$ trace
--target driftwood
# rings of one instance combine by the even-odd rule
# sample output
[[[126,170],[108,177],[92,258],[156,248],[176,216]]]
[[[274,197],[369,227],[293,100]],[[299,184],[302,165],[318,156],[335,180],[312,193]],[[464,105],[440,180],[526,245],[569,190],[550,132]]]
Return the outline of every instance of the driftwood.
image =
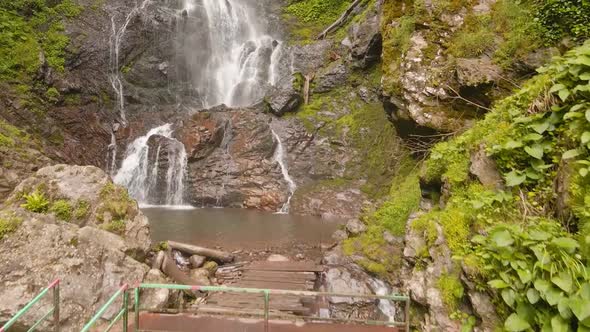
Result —
[[[309,104],[310,89],[311,83],[315,76],[315,72],[304,76],[305,80],[304,85],[304,103],[305,105]]]
[[[230,263],[234,260],[234,256],[231,254],[223,251],[206,248],[172,241],[167,241],[170,248],[183,252],[189,255],[199,255],[207,257],[212,259],[221,263]]]
[[[320,34],[318,35],[317,39],[324,39],[330,33],[343,25],[348,19],[350,15],[355,9],[356,7],[365,1],[366,0],[355,0],[338,19],[327,28]]]

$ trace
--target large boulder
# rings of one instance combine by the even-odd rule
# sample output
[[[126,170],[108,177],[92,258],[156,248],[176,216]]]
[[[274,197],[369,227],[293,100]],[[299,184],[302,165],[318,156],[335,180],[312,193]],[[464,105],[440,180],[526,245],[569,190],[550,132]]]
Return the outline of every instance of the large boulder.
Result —
[[[19,184],[7,201],[8,206],[19,208],[26,200],[24,196],[35,192],[48,201],[47,212],[54,214],[60,219],[81,226],[89,226],[103,229],[124,237],[127,252],[138,259],[143,259],[150,248],[149,226],[147,218],[142,214],[136,202],[130,198],[125,188],[115,185],[107,174],[98,168],[91,166],[79,166],[56,165],[43,168]]]
[[[36,214],[20,209],[12,217],[22,220],[22,224],[13,232],[0,239],[0,317],[0,323],[5,322],[53,280],[60,279],[60,327],[62,331],[77,331],[113,294],[122,285],[126,283],[131,284],[142,281],[149,268],[126,254],[127,247],[125,242],[120,236],[92,227],[79,227],[75,224],[59,221],[54,215]],[[103,315],[103,319],[112,319],[120,307],[122,299],[118,299]],[[34,310],[29,313],[27,322],[33,322],[44,314],[44,310]],[[51,306],[52,296],[45,296],[39,304],[45,307]],[[43,329],[49,329],[46,324]]]
[[[303,101],[303,87],[305,78],[299,72],[290,76],[283,78],[276,86],[271,89],[264,99],[265,104],[268,111],[276,115],[280,116],[286,113],[296,111]]]
[[[62,165],[45,167],[19,184],[4,205],[0,207],[0,221],[9,225],[8,231],[0,234],[0,323],[5,322],[54,279],[60,279],[60,327],[62,331],[79,330],[83,325],[112,295],[123,283],[131,285],[142,281],[149,268],[143,261],[150,246],[149,230],[147,220],[137,208],[137,203],[128,197],[124,188],[114,185],[106,174],[98,168]],[[108,320],[114,317],[122,304],[119,298],[101,317]],[[46,312],[42,310],[30,312],[28,322],[33,322]],[[53,299],[47,295],[41,301],[41,305],[48,307]],[[49,322],[42,325],[43,329],[49,329]],[[21,328],[30,327],[21,322]]]
[[[373,9],[366,18],[359,23],[354,24],[350,27],[347,39],[343,43],[344,45],[349,46],[352,59],[354,65],[361,68],[365,68],[380,60],[382,49],[382,37],[380,29],[380,16]]]

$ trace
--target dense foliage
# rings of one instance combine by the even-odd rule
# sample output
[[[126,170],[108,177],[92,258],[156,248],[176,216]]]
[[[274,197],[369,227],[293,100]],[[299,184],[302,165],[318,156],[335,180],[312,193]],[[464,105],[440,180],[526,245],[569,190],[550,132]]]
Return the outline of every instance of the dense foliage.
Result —
[[[435,209],[414,222],[413,227],[423,233],[426,238],[433,238],[433,225],[441,225],[449,247],[470,273],[469,277],[483,289],[497,295],[502,304],[497,309],[506,316],[505,329],[512,331],[536,330],[551,331],[586,331],[590,329],[590,264],[588,260],[590,200],[590,45],[589,41],[540,70],[540,74],[512,96],[500,102],[487,117],[465,133],[449,141],[436,145],[425,164],[424,181],[446,183],[449,197],[443,209]],[[470,154],[482,148],[496,164],[505,181],[506,188],[502,190],[477,184],[469,174]]]
[[[66,47],[70,41],[64,33],[63,20],[78,15],[82,9],[70,0],[57,1],[39,0],[16,0],[0,2],[0,79],[14,81],[29,81],[32,76],[36,74],[42,64],[43,57],[48,65],[57,70],[64,71]]]

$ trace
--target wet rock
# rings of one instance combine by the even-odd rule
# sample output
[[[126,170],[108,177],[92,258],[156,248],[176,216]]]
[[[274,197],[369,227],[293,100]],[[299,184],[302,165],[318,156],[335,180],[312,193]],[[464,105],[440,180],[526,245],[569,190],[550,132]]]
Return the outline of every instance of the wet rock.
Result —
[[[178,132],[178,139],[185,144],[189,158],[188,163],[186,188],[187,200],[195,206],[219,206],[239,208],[252,208],[269,211],[277,211],[287,199],[288,190],[279,166],[273,158],[276,146],[269,124],[271,118],[256,108],[231,110],[225,107],[218,107],[211,110],[198,112],[183,123]]]
[[[355,277],[349,270],[342,268],[330,268],[325,274],[325,286],[327,292],[338,293],[365,294],[371,294],[371,290],[365,281],[358,277]],[[341,303],[353,304],[357,302],[364,302],[368,300],[357,299],[346,297],[330,297],[329,300],[331,304],[343,304]],[[369,277],[364,275],[359,271],[358,272],[364,277]]]
[[[207,286],[211,285],[209,278],[213,274],[210,274],[210,270],[206,268],[202,268],[200,269],[194,269],[190,270],[190,274],[189,275],[192,281],[193,280],[196,284],[196,285],[203,286]]]
[[[286,262],[290,259],[282,255],[276,254],[271,254],[267,259],[268,262]]]
[[[357,235],[363,232],[367,229],[366,225],[362,222],[356,219],[352,219],[347,222],[346,227],[347,232],[351,235]]]
[[[456,59],[456,70],[459,84],[463,86],[469,86],[474,87],[486,84],[491,84],[501,79],[502,69],[487,58],[480,58],[476,59]]]
[[[332,239],[339,242],[344,240],[348,238],[348,234],[346,231],[342,230],[336,230],[332,235]]]
[[[332,63],[318,74],[316,79],[314,80],[315,86],[313,90],[314,93],[325,93],[345,84],[347,79],[348,73],[346,65],[340,60]]]
[[[166,308],[170,300],[171,294],[173,291],[169,289],[143,289],[140,298],[140,303],[141,307],[154,310],[162,309]],[[156,269],[151,269],[147,274],[143,282],[145,283],[164,284],[170,283],[169,282],[161,271]]]
[[[206,257],[198,255],[192,255],[189,259],[190,264],[192,268],[200,268],[205,263],[206,259]]]
[[[356,66],[361,68],[365,68],[379,60],[381,58],[382,44],[382,36],[380,30],[380,16],[373,12],[372,15],[368,15],[365,20],[351,26],[348,33],[351,55]]]
[[[303,89],[304,79],[302,74],[296,73],[289,77],[286,77],[279,82],[277,86],[271,89],[264,99],[265,104],[268,111],[276,115],[280,116],[286,113],[296,111],[303,101]]]
[[[479,331],[488,332],[497,331],[503,324],[499,317],[497,313],[494,305],[488,295],[482,292],[476,291],[468,291],[468,296],[476,315],[481,319],[481,323],[478,327]]]
[[[471,159],[470,172],[476,176],[483,185],[488,187],[500,189],[503,188],[503,179],[500,173],[497,168],[495,161],[486,154],[485,148],[481,147],[475,152],[471,154]]]

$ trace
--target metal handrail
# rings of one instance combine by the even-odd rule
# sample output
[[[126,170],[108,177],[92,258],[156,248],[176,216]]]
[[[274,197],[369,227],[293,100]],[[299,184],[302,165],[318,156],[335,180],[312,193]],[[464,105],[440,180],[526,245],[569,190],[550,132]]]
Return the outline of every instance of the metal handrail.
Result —
[[[264,311],[265,331],[268,331],[270,305],[269,304],[271,295],[290,295],[313,296],[347,297],[377,299],[382,299],[400,302],[405,302],[405,316],[403,322],[389,321],[359,320],[361,319],[345,319],[314,317],[310,319],[317,321],[346,322],[362,323],[370,325],[393,326],[405,327],[405,331],[409,331],[409,319],[410,297],[405,295],[399,295],[395,294],[389,295],[377,295],[361,294],[339,293],[304,291],[298,291],[271,289],[245,288],[218,286],[197,286],[169,284],[139,284],[134,290],[134,332],[139,331],[139,314],[141,310],[139,306],[140,298],[140,289],[153,289],[157,288],[164,289],[182,290],[212,292],[226,292],[241,293],[260,294],[264,296]],[[281,317],[274,314],[273,317]]]
[[[122,318],[123,320],[123,332],[127,332],[128,322],[128,286],[129,285],[125,284],[118,289],[112,297],[108,300],[82,329],[81,332],[87,332],[98,320],[110,306],[114,303],[117,298],[121,295],[123,296],[123,303],[121,309],[111,321],[109,325],[104,332],[110,331],[115,324]]]
[[[51,315],[53,315],[54,325],[54,331],[59,332],[59,288],[60,280],[56,279],[45,288],[34,298],[26,305],[20,310],[6,323],[0,328],[0,332],[5,332],[22,316],[29,311],[29,309],[51,290],[53,290],[53,307],[32,325],[28,332],[34,331],[39,325]]]

